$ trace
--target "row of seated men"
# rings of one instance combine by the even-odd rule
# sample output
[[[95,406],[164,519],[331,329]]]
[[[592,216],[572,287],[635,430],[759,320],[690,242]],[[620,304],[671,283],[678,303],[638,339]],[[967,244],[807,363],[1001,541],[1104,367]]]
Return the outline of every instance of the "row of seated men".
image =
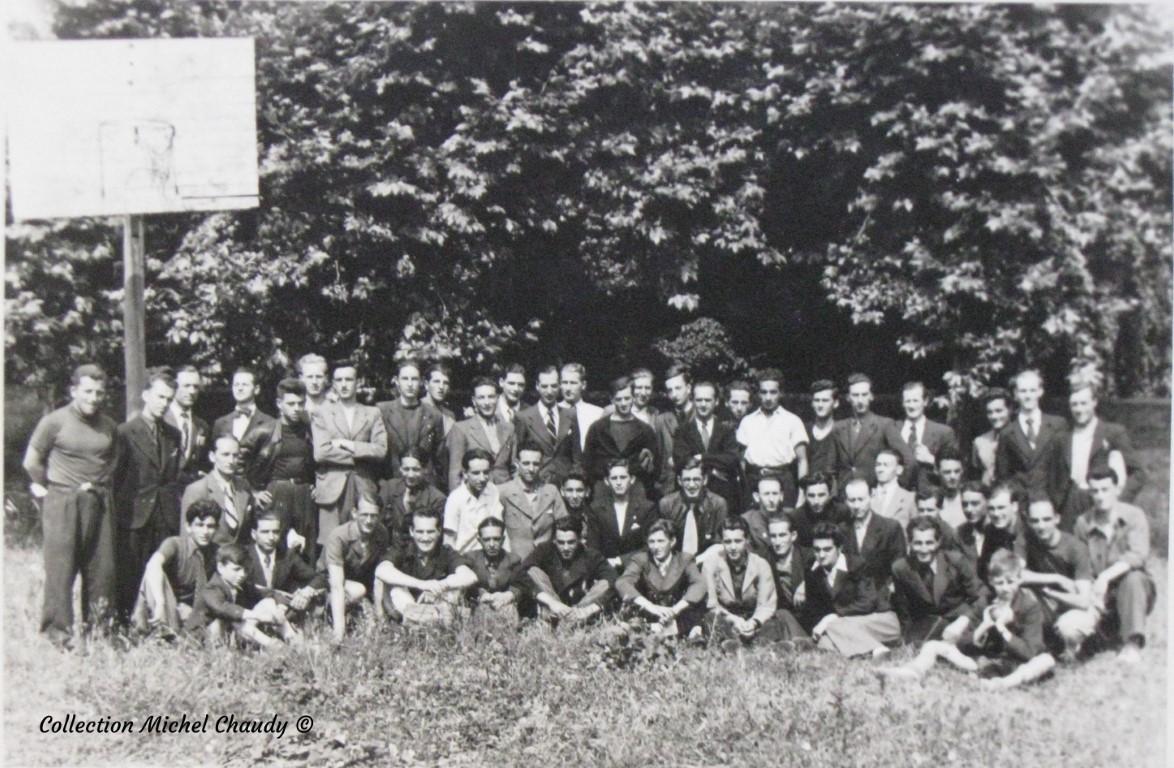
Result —
[[[149,371],[140,413],[118,428],[101,412],[106,377],[97,366],[80,366],[71,381],[71,404],[43,418],[31,438],[25,461],[34,497],[43,499],[46,580],[44,630],[65,636],[73,620],[68,588],[81,572],[86,610],[104,598],[126,618],[138,600],[146,564],[160,544],[182,527],[179,517],[199,499],[212,499],[222,508],[216,543],[247,542],[251,517],[268,509],[281,520],[280,548],[298,551],[309,566],[319,564],[332,530],[349,521],[360,497],[377,496],[402,519],[417,508],[441,509],[452,522],[458,552],[476,541],[474,519],[498,505],[513,546],[520,551],[543,537],[546,518],[590,513],[606,521],[614,493],[608,474],[617,461],[629,466],[633,519],[658,506],[679,523],[680,544],[693,552],[694,541],[712,543],[716,507],[738,514],[753,505],[761,475],[777,477],[784,507],[803,509],[809,479],[824,474],[829,495],[841,496],[845,479],[861,473],[874,485],[870,502],[879,514],[906,523],[914,508],[914,491],[940,481],[946,522],[960,523],[964,461],[924,416],[925,387],[907,386],[905,437],[896,423],[870,413],[871,382],[861,374],[848,378],[853,417],[834,422],[837,388],[829,381],[812,386],[813,421],[808,425],[779,406],[783,376],[768,369],[757,380],[758,407],[750,411],[749,384],[727,386],[725,416],[717,415],[719,388],[675,366],[665,377],[672,412],[658,413],[649,405],[653,376],[643,369],[613,382],[608,410],[584,402],[585,370],[575,364],[538,371],[536,405],[520,407],[526,373],[513,365],[499,378],[474,380],[471,416],[458,422],[442,403],[448,379],[443,367],[404,362],[397,369],[397,399],[371,407],[357,403],[358,368],[351,362],[336,363],[326,389],[328,367],[319,356],[299,360],[299,378],[282,380],[276,391],[277,420],[260,413],[255,374],[242,368],[231,377],[236,409],[209,427],[193,413],[203,379],[194,368]],[[1094,413],[1092,446],[1071,429],[1073,468],[1066,487],[1036,470],[1060,454],[1036,429],[1040,388],[1038,375],[1028,371],[1016,378],[1016,402],[1027,420],[1022,430],[1008,422],[998,433],[994,474],[1034,493],[1065,487],[1056,507],[1069,513],[1090,506],[1088,463],[1105,457],[1124,485],[1123,440],[1104,438]],[[585,527],[601,551],[630,536],[624,522]],[[488,468],[471,473],[465,459],[476,449],[488,457]],[[1087,398],[1094,391],[1084,386],[1072,395]],[[704,493],[696,504],[686,487]]]

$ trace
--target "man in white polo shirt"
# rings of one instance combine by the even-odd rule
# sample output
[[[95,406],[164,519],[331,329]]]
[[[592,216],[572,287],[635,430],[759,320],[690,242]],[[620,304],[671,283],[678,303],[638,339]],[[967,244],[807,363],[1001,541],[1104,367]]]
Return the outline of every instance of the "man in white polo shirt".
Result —
[[[736,436],[738,443],[744,446],[744,477],[747,485],[746,498],[757,486],[758,477],[764,472],[779,474],[783,483],[783,506],[794,508],[798,502],[797,480],[806,475],[808,470],[807,453],[808,438],[805,427],[798,416],[781,407],[783,376],[777,369],[767,369],[760,374],[758,381],[759,408],[744,417],[739,425]]]

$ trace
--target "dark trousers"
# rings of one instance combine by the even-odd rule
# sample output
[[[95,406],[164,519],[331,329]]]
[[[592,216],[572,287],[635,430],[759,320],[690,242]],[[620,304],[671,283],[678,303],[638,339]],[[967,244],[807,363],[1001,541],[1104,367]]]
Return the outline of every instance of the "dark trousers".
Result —
[[[73,623],[72,591],[74,580],[80,573],[83,619],[86,624],[102,622],[114,606],[115,590],[115,534],[110,491],[76,491],[50,485],[42,507],[43,551],[45,574],[44,597],[41,630],[68,633]]]
[[[132,529],[118,529],[117,546],[117,606],[120,619],[127,620],[132,615],[147,562],[167,537],[175,535],[175,531],[164,523],[163,516],[157,510],[149,516],[142,528]]]

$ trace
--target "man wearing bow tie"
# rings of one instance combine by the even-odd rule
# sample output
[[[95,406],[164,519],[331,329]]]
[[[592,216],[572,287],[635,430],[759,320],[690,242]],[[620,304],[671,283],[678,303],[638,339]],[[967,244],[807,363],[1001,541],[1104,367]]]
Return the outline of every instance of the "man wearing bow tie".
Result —
[[[202,386],[201,374],[195,366],[186,365],[177,370],[175,396],[164,416],[164,421],[177,429],[181,437],[181,460],[179,485],[182,489],[195,480],[206,471],[206,459],[211,431],[206,421],[195,415],[194,408]]]
[[[1068,426],[1062,417],[1043,413],[1039,406],[1044,393],[1042,378],[1038,371],[1028,369],[1013,378],[1013,390],[1018,412],[1000,434],[996,452],[996,479],[1000,482],[1011,482],[1032,496],[1043,495],[1050,499],[1056,509],[1062,509],[1065,491],[1070,481],[1062,454]]]
[[[274,418],[260,410],[256,404],[256,398],[259,392],[256,373],[253,369],[241,366],[234,371],[231,382],[231,389],[235,404],[234,411],[219,418],[213,424],[213,439],[226,435],[232,436],[240,446],[240,473],[247,477],[251,475],[256,456],[262,445],[272,432]]]

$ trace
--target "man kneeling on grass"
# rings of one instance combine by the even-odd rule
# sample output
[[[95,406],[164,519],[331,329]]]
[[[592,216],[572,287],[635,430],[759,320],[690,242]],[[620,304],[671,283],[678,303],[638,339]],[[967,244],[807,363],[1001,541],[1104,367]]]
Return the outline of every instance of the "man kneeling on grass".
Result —
[[[521,568],[539,607],[539,616],[557,626],[560,622],[579,623],[594,619],[603,612],[605,603],[617,579],[616,571],[602,554],[583,545],[578,522],[569,517],[556,520],[554,527],[554,540],[540,544],[528,555]]]
[[[348,608],[358,608],[365,604],[364,599],[373,589],[375,567],[383,557],[389,545],[391,535],[379,521],[380,513],[375,499],[361,495],[350,522],[338,526],[329,534],[322,556],[326,566],[328,582],[328,602],[334,642],[341,642],[345,635]]]
[[[616,582],[616,589],[636,622],[642,619],[651,622],[653,635],[686,637],[694,628],[700,636],[700,621],[703,616],[706,594],[706,586],[690,553],[676,551],[676,539],[673,522],[661,518],[650,526],[646,535],[646,550],[631,557],[627,563],[623,573]]]
[[[765,559],[749,551],[750,526],[743,517],[726,518],[722,525],[722,545],[717,557],[707,557],[703,570],[708,595],[706,624],[711,638],[735,645],[737,640],[749,644],[759,641],[772,641],[784,639],[778,625],[772,621],[776,610],[776,595],[774,577],[770,566]]]
[[[411,543],[397,551],[389,551],[375,571],[375,596],[376,616],[387,617],[405,624],[448,624],[454,619],[465,589],[477,584],[477,577],[452,547],[441,543],[442,529],[440,518],[431,510],[418,509],[411,512]]]
[[[218,643],[228,639],[231,635],[256,644],[266,650],[280,645],[279,640],[263,632],[260,627],[266,625],[274,627],[282,640],[296,641],[300,635],[288,624],[286,608],[271,598],[263,598],[248,579],[246,553],[240,545],[230,544],[219,547],[216,556],[217,572],[197,595],[193,610],[187,621],[189,631],[205,634],[208,639]]]
[[[821,649],[836,651],[847,657],[869,654],[880,656],[888,652],[887,645],[900,640],[900,626],[896,614],[890,610],[879,610],[875,581],[857,556],[842,554],[842,530],[833,525],[821,522],[812,533],[815,565],[807,571],[805,579],[806,610],[809,623],[813,621],[812,638]]]
[[[191,614],[195,599],[215,570],[216,545],[213,539],[219,524],[221,509],[213,499],[202,499],[191,504],[185,512],[186,530],[183,535],[166,538],[147,563],[132,617],[133,626],[140,632],[158,631],[161,637],[173,638]]]
[[[290,619],[296,621],[304,617],[312,602],[326,592],[326,575],[318,572],[306,562],[297,550],[278,551],[278,546],[283,526],[283,520],[273,511],[265,511],[252,519],[251,535],[253,544],[247,550],[247,579],[263,597],[270,597],[286,608]]]
[[[978,672],[989,678],[982,681],[984,687],[1009,688],[1033,681],[1048,673],[1055,665],[1054,657],[1047,652],[1043,639],[1044,617],[1040,602],[1030,590],[1022,589],[1023,563],[1012,551],[1001,550],[992,556],[989,565],[989,580],[995,594],[993,602],[983,611],[982,618],[972,635],[972,640],[960,647],[941,640],[931,640],[925,643],[914,661],[902,666],[877,670],[882,676],[894,679],[920,680],[940,658],[965,671]]]

